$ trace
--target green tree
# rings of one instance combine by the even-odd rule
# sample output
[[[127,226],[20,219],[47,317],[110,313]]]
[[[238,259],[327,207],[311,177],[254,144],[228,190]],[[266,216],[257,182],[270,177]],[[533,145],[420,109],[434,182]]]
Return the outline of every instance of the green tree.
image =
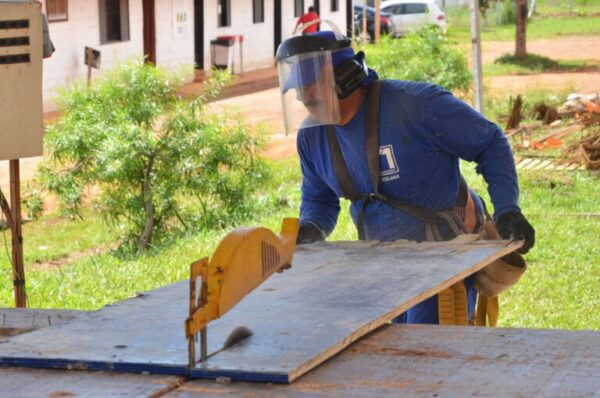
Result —
[[[139,60],[134,60],[124,64],[106,76],[101,82],[88,89],[82,85],[75,85],[62,93],[63,118],[49,127],[45,140],[46,157],[40,169],[43,186],[58,197],[65,210],[77,215],[86,188],[92,187],[96,192],[94,200],[107,222],[126,226],[127,236],[136,240],[140,250],[148,249],[155,235],[164,236],[164,232],[175,226],[189,228],[220,226],[248,213],[251,201],[247,198],[268,176],[268,168],[257,156],[262,140],[251,135],[240,117],[207,112],[207,102],[218,94],[229,79],[229,74],[215,72],[203,95],[191,102],[180,101],[177,94],[181,80]]]

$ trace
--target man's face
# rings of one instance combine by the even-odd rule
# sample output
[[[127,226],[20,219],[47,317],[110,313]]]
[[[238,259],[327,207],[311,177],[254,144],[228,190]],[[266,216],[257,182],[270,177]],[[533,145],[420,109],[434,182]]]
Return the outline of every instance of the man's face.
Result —
[[[304,86],[296,90],[296,98],[302,102],[314,120],[320,122],[329,122],[330,116],[334,111],[337,101],[337,95],[335,91],[335,84],[332,67],[329,63],[323,66],[316,81],[312,84]]]

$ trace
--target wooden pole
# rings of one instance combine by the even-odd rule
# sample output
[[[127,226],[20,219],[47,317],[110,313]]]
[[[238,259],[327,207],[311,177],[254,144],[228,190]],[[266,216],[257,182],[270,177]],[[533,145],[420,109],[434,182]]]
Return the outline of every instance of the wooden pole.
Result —
[[[482,67],[481,47],[480,28],[479,7],[478,0],[470,0],[471,26],[472,56],[472,72],[474,80],[474,107],[482,114],[484,114],[484,99],[483,90]]]
[[[12,222],[11,228],[12,236],[12,251],[13,273],[13,279],[15,303],[15,307],[27,307],[27,302],[25,284],[25,276],[23,260],[22,232],[21,227],[21,209],[20,186],[20,172],[19,159],[9,161],[10,187],[11,214]]]
[[[240,75],[243,75],[244,72],[243,67],[243,48],[244,36],[242,35],[238,35],[239,50],[240,64]]]
[[[374,27],[374,43],[378,43],[380,38],[380,34],[381,24],[380,19],[381,21],[381,16],[380,18],[381,13],[380,9],[381,5],[381,0],[375,0],[374,5],[375,10]]]
[[[87,48],[86,51],[87,67],[88,65],[87,74],[87,87],[90,87],[91,83],[92,73],[93,55],[93,51],[92,48]]]

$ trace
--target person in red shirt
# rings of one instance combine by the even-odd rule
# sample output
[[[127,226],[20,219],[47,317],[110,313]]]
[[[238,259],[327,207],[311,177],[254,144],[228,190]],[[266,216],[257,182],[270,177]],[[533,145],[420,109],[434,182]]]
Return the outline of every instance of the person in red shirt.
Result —
[[[312,21],[320,19],[320,16],[316,12],[314,7],[312,6],[308,7],[308,12],[299,17],[295,27],[294,32],[296,32],[297,28],[301,25],[303,25]],[[319,29],[320,23],[318,23],[310,26],[303,30],[302,33],[304,35],[314,33],[320,30]]]

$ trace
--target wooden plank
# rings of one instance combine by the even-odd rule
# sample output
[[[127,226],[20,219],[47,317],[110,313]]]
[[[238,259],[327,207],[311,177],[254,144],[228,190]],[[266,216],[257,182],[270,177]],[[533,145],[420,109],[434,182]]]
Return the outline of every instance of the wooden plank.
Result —
[[[72,310],[57,310],[35,309],[13,308],[8,309],[0,308],[0,341],[10,336],[24,333],[44,327],[67,323],[84,312]]]
[[[209,353],[218,350],[233,329],[242,325],[250,328],[255,334],[241,343],[210,358],[207,363],[190,370],[191,377],[210,378],[224,376],[239,380],[289,382],[313,368],[361,337],[409,308],[482,268],[495,259],[518,248],[519,244],[505,241],[470,242],[474,236],[463,236],[460,240],[440,243],[420,243],[401,241],[392,243],[362,242],[320,243],[298,247],[291,270],[274,276],[247,297],[222,318],[210,324],[208,328]],[[39,367],[75,367],[93,370],[109,370],[187,375],[187,345],[183,330],[183,322],[187,315],[187,282],[180,282],[82,316],[70,323],[10,338],[5,344],[0,344],[0,364]]]
[[[533,169],[540,164],[541,160],[539,159],[531,159],[533,160],[526,165],[521,168],[531,170]]]
[[[534,161],[534,158],[524,158],[517,164],[517,168],[524,169],[522,168],[526,168],[527,165],[533,161]]]
[[[550,132],[544,136],[532,142],[532,146],[543,144],[548,138],[560,139],[575,132],[579,131],[585,128],[585,125],[581,123],[574,123],[574,124],[567,126],[563,128],[555,129]]]
[[[308,271],[296,275],[284,274],[282,279],[288,277],[286,289],[281,289],[274,283],[262,289],[270,295],[253,295],[232,311],[232,317],[222,320],[221,326],[227,324],[226,331],[240,325],[229,321],[243,319],[245,325],[256,333],[245,343],[233,347],[208,360],[209,368],[230,369],[241,371],[250,367],[259,373],[287,373],[288,381],[292,381],[345,348],[354,341],[420,302],[470,275],[490,262],[489,257],[482,252],[494,247],[498,248],[508,243],[475,242],[471,244],[451,243],[417,243],[403,241],[391,244],[378,244],[359,242],[307,246],[300,249],[301,261],[294,259],[294,268],[306,267]],[[191,373],[193,377],[211,377],[203,368],[195,368]]]
[[[8,308],[0,308],[0,328],[38,328],[66,323],[86,312],[83,311],[71,310],[36,309]]]
[[[17,368],[0,368],[0,395],[5,398],[37,398],[41,397],[58,398],[83,397],[159,397],[176,388],[184,382],[183,378],[174,376],[141,375],[121,374],[106,372],[65,371]]]
[[[192,380],[166,395],[165,398],[223,397],[257,397],[264,398],[287,397],[465,397],[469,396],[490,397],[597,397],[600,391],[600,331],[535,330],[423,325],[387,325],[357,342],[329,361],[289,385],[283,385],[235,382],[224,385],[205,380]]]
[[[540,164],[536,167],[533,169],[538,170],[549,169],[547,168],[553,169],[553,161],[551,160],[545,159],[547,160],[540,160]]]

